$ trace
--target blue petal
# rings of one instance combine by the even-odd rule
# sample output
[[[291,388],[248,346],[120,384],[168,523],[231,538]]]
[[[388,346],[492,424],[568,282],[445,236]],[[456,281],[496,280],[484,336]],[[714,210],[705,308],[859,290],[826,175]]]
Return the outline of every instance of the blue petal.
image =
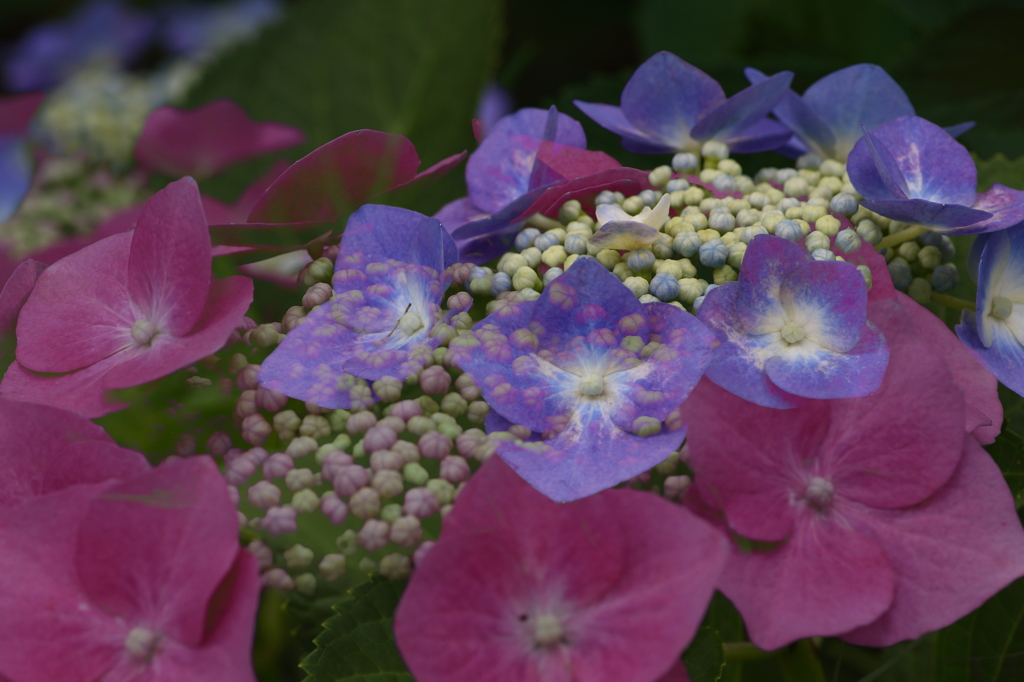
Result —
[[[24,140],[19,137],[7,137],[0,134],[0,222],[4,222],[14,215],[31,186],[33,172],[32,159]]]
[[[793,131],[808,149],[805,151],[813,151],[823,158],[835,158],[835,136],[830,128],[804,100],[791,90],[787,91],[772,111],[776,117]],[[751,83],[761,83],[769,77],[754,68],[748,68],[743,71]]]
[[[892,200],[867,200],[860,202],[864,207],[891,219],[932,228],[942,233],[959,234],[971,234],[981,231],[973,229],[978,223],[992,217],[991,213],[960,205],[941,204],[920,199]],[[954,228],[972,228],[964,230]]]
[[[975,313],[971,311],[963,311],[961,322],[955,329],[957,335],[974,357],[1003,384],[1019,395],[1024,396],[1024,348],[1007,326],[1001,324],[995,325],[991,347],[986,348],[979,338]]]
[[[725,95],[719,84],[705,73],[669,52],[659,52],[643,63],[634,73],[623,90],[621,99],[622,111],[628,121],[653,141],[675,151],[686,150],[695,151],[699,146],[691,139],[690,131],[705,114],[725,101]]]
[[[744,312],[743,316],[737,318],[739,324],[744,325],[745,331],[755,334],[762,333],[755,320],[784,315],[780,297],[782,283],[789,274],[804,264],[812,262],[812,258],[802,246],[781,238],[769,235],[758,235],[749,243],[737,285],[738,303]]]
[[[845,160],[862,134],[861,124],[870,131],[886,122],[901,116],[913,115],[915,111],[904,91],[881,67],[871,64],[858,64],[829,74],[810,86],[803,94],[803,100],[829,128],[835,137],[835,158]]]
[[[788,90],[793,76],[792,72],[780,72],[762,82],[750,86],[730,97],[724,102],[703,114],[700,119],[692,128],[690,135],[695,139],[701,141],[712,139],[726,141],[737,136],[760,119],[764,118],[779,101]]]
[[[544,137],[549,115],[549,110],[526,108],[499,120],[467,162],[466,179],[469,196],[475,205],[486,213],[495,214],[510,203],[531,190],[530,181],[537,152]],[[579,122],[564,114],[557,114],[557,130],[552,141],[581,148],[586,148],[586,137]]]
[[[832,399],[864,397],[876,391],[881,385],[889,359],[888,347],[881,332],[868,322],[862,327],[860,341],[850,350],[842,353],[834,352],[805,340],[786,349],[768,360],[764,366],[768,377],[776,386],[795,395],[813,399]]]
[[[987,191],[979,195],[971,208],[992,213],[991,218],[985,219],[971,226],[969,230],[957,231],[956,234],[976,234],[1001,230],[1017,224],[1024,221],[1024,192],[996,183]]]
[[[458,251],[454,241],[438,220],[410,210],[394,207],[368,204],[361,207],[349,217],[341,242],[341,252],[356,252],[365,254],[367,261],[383,261],[391,259],[432,268],[440,272],[458,261]]]
[[[973,121],[970,121],[950,126],[946,126],[943,128],[951,137],[956,138],[974,128],[977,124]]]
[[[785,146],[793,135],[791,130],[785,126],[769,118],[763,118],[726,141],[732,153],[745,154],[766,151],[773,151]]]
[[[911,196],[906,178],[904,178],[901,167],[894,155],[882,141],[874,137],[867,129],[862,127],[864,134],[858,145],[862,145],[867,149],[879,178],[886,189],[887,195],[875,196],[862,195],[869,198],[905,200],[909,198],[917,198]]]
[[[589,103],[574,99],[574,104],[589,117],[604,128],[619,135],[623,138],[623,145],[629,144],[640,149],[630,149],[638,153],[667,153],[675,151],[674,147],[660,143],[635,127],[626,119],[620,107],[601,103]]]

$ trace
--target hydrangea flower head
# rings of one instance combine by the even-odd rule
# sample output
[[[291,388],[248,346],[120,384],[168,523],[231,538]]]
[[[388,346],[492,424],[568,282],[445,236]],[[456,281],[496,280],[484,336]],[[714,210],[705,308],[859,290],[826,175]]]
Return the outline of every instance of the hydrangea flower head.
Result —
[[[871,303],[871,316],[888,340],[893,358],[881,388],[870,397],[810,402],[784,413],[754,405],[704,381],[681,410],[690,427],[688,438],[697,494],[689,502],[718,510],[733,533],[774,547],[751,551],[734,548],[719,586],[742,613],[752,642],[768,651],[805,636],[840,636],[863,646],[886,646],[946,626],[972,610],[1024,572],[1024,535],[1010,494],[997,467],[964,427],[964,398],[943,358],[895,300]]]
[[[17,363],[12,364],[0,385],[0,393],[10,398],[53,405],[94,417],[120,408],[106,401],[105,391],[139,385],[174,372],[220,349],[243,316],[252,300],[252,281],[245,277],[212,280],[210,239],[198,189],[191,177],[169,184],[148,201],[134,230],[108,237],[54,263],[41,273],[19,315],[17,330]]]
[[[419,564],[395,613],[395,636],[400,650],[416,679],[425,682],[510,682],[577,679],[597,682],[685,680],[678,657],[697,631],[727,550],[724,536],[680,507],[639,491],[613,490],[566,505],[555,504],[532,489],[495,457],[474,474],[445,523],[440,540]]]
[[[750,242],[738,281],[723,284],[708,293],[699,311],[699,319],[717,334],[722,343],[713,353],[706,374],[715,383],[745,399],[765,407],[787,408],[802,404],[802,398],[847,398],[868,395],[880,386],[889,358],[884,336],[867,320],[867,290],[861,273],[850,264],[833,261],[816,261],[799,245],[779,237],[759,235]]]
[[[1019,394],[1024,394],[1024,328],[1024,226],[1018,225],[1005,230],[978,236],[972,248],[971,258],[976,268],[978,287],[977,292],[976,311],[964,311],[955,332],[977,360],[1009,388]]]
[[[135,159],[142,168],[176,177],[188,175],[204,178],[218,173],[228,166],[263,154],[290,148],[302,143],[306,137],[295,127],[273,122],[256,123],[232,100],[220,99],[192,110],[183,110],[169,106],[156,109],[148,117],[134,151]]]
[[[902,116],[865,133],[851,151],[847,166],[851,181],[865,200],[860,203],[867,208],[891,219],[919,225],[946,234],[975,234],[1000,230],[1024,220],[1024,193],[998,184],[981,194],[976,193],[977,179],[976,166],[968,151],[939,126],[917,116]]]
[[[575,105],[601,126],[622,136],[622,144],[627,150],[639,153],[700,152],[702,143],[712,140],[723,142],[734,152],[747,153],[776,148],[792,135],[788,129],[766,118],[766,114],[777,104],[787,90],[792,79],[792,72],[782,72],[761,83],[751,86],[727,99],[720,85],[710,76],[671,53],[662,51],[652,56],[639,67],[623,89],[620,106],[574,101]]]
[[[691,315],[665,303],[643,304],[595,259],[581,258],[548,286],[537,301],[511,303],[474,326],[472,339],[451,347],[454,361],[477,380],[490,407],[510,421],[544,435],[546,440],[533,443],[506,441],[496,451],[530,484],[555,501],[568,501],[591,495],[641,473],[660,462],[681,445],[685,430],[667,431],[660,422],[685,399],[703,372],[714,337]]]
[[[0,618],[0,676],[27,682],[66,679],[72,669],[79,679],[147,679],[156,682],[233,680],[255,681],[250,657],[259,589],[256,560],[238,545],[237,515],[216,464],[208,458],[199,458],[178,459],[123,480],[72,486],[31,498],[4,515],[0,523]]]
[[[333,277],[334,298],[314,310],[262,364],[259,381],[266,388],[325,407],[344,408],[369,404],[376,400],[361,379],[376,380],[388,376],[402,379],[420,370],[440,342],[431,332],[442,317],[440,303],[451,277],[445,270],[459,259],[455,245],[438,220],[404,209],[367,204],[352,215],[347,223]]]

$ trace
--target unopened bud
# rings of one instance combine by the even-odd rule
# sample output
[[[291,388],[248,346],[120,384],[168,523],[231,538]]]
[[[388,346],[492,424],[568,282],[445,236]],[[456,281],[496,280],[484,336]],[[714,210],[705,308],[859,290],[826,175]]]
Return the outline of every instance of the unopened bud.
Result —
[[[289,591],[295,589],[295,583],[291,576],[282,568],[271,568],[260,575],[260,580],[261,586],[265,588]]]
[[[263,464],[263,474],[265,479],[270,480],[277,478],[283,478],[294,466],[292,458],[284,453],[273,453]]]
[[[271,426],[260,413],[249,415],[243,419],[242,428],[242,437],[245,442],[257,446],[262,445],[273,430]]]
[[[313,287],[317,282],[326,283],[331,281],[334,271],[334,263],[327,258],[321,257],[310,263],[304,270],[303,280],[302,284],[307,287]]]
[[[297,531],[297,513],[295,509],[291,507],[283,507],[279,506],[269,508],[265,516],[260,523],[260,528],[267,531],[270,535],[278,535]]]
[[[411,559],[406,555],[398,553],[392,553],[383,557],[380,562],[379,571],[382,576],[387,579],[393,581],[402,580],[408,577],[411,572]]]
[[[304,569],[311,565],[315,555],[311,549],[300,544],[296,544],[283,552],[283,556],[287,567],[292,570]]]
[[[418,447],[421,455],[426,458],[433,459],[441,459],[450,453],[452,449],[452,440],[443,434],[436,431],[430,431],[420,436],[418,443]]]
[[[309,468],[301,468],[299,469],[293,469],[287,472],[285,476],[285,485],[290,491],[294,492],[313,487],[317,485],[316,476]]]
[[[372,383],[372,389],[375,395],[381,400],[385,402],[395,402],[401,395],[403,384],[393,377],[386,377]]]
[[[329,491],[321,497],[320,506],[321,512],[329,519],[332,524],[337,525],[344,523],[348,514],[348,506],[334,491]]]
[[[318,565],[318,569],[322,576],[326,582],[333,582],[344,576],[346,569],[346,558],[343,554],[333,553],[329,553],[324,556]]]
[[[371,481],[371,486],[380,494],[381,498],[387,499],[395,497],[401,494],[404,489],[404,485],[402,474],[397,471],[389,469],[381,469],[373,474]]]
[[[369,429],[376,425],[377,419],[373,412],[367,411],[353,413],[348,419],[346,423],[346,430],[350,435],[354,435],[366,433]]]
[[[363,487],[357,491],[349,498],[349,505],[351,513],[358,518],[365,520],[377,515],[381,508],[381,497],[379,492],[373,488],[369,487]]]
[[[471,471],[467,461],[462,457],[455,455],[448,455],[441,461],[440,470],[440,477],[452,483],[459,483],[466,480],[470,475]]]
[[[341,467],[332,480],[335,492],[339,495],[345,497],[350,497],[369,483],[371,474],[367,469],[359,465],[350,465]]]
[[[257,364],[248,364],[240,370],[236,379],[236,386],[241,390],[255,390],[258,386],[258,374],[261,366]]]
[[[282,335],[273,324],[261,324],[248,333],[251,343],[261,348],[269,348],[278,344],[282,338]]]
[[[440,504],[436,494],[432,490],[427,487],[416,487],[407,490],[404,496],[403,509],[405,514],[414,516],[420,518],[426,518],[431,516],[439,510]]]
[[[255,400],[258,407],[267,411],[275,413],[283,409],[289,400],[288,396],[266,388],[262,386],[257,386]]]
[[[272,549],[259,539],[253,539],[246,547],[256,560],[260,569],[266,569],[272,567],[274,560],[274,554]]]
[[[281,331],[286,334],[293,330],[302,323],[306,315],[306,310],[301,306],[291,306],[286,312],[282,319],[281,326]]]
[[[325,303],[331,299],[333,295],[333,290],[329,284],[322,282],[318,282],[309,288],[302,297],[302,306],[308,310]]]
[[[433,492],[442,507],[453,502],[455,489],[453,485],[444,479],[437,478],[429,480],[426,487]]]
[[[370,518],[366,520],[363,525],[357,536],[359,545],[369,552],[373,552],[386,546],[388,542],[389,526],[387,522],[377,519]]]
[[[307,597],[311,597],[315,594],[317,585],[316,577],[311,573],[307,572],[296,576],[294,580],[295,584],[295,590],[302,595]]]
[[[214,431],[208,438],[206,444],[206,450],[210,455],[217,456],[222,456],[231,448],[232,444],[231,438],[229,434],[223,431]]]
[[[297,414],[292,410],[284,410],[274,415],[273,419],[274,429],[282,441],[288,441],[294,438],[301,423],[301,421]]]

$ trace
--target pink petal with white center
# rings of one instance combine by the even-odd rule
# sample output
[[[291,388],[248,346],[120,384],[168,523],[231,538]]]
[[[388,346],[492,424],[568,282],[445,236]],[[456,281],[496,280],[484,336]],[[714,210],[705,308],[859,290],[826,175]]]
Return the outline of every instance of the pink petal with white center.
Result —
[[[48,405],[70,411],[91,419],[125,408],[128,403],[118,403],[109,398],[103,386],[103,377],[108,370],[115,365],[117,356],[112,356],[78,371],[56,376],[41,375],[25,369],[16,361],[9,366],[0,385],[0,396],[12,400]]]
[[[681,508],[649,495],[632,491],[607,491],[582,501],[559,506],[533,490],[496,457],[473,477],[447,521],[441,538],[419,566],[396,611],[395,630],[399,647],[417,680],[455,682],[485,679],[503,682],[654,680],[671,669],[700,624],[726,551],[725,537]]]
[[[866,532],[872,533],[887,555],[898,576],[891,608],[874,622],[844,635],[844,639],[862,646],[883,647],[944,627],[968,614],[1001,589],[1024,574],[1024,534],[1010,493],[999,469],[972,436],[964,439],[963,457],[952,479],[935,495],[923,504],[906,510],[872,511],[860,517]]]
[[[102,428],[84,418],[53,407],[0,399],[0,506],[13,506],[37,496],[61,490],[73,485],[98,483],[112,479],[124,479],[143,472],[149,468],[145,458],[139,453],[119,447]]]
[[[132,240],[129,260],[127,285],[133,301],[140,311],[141,317],[156,324],[159,330],[175,336],[183,336],[191,330],[203,312],[211,278],[210,254],[211,244],[208,226],[197,184],[190,178],[183,178],[168,185],[148,200],[137,223]]]
[[[236,513],[219,470],[210,458],[197,457],[166,462],[152,471],[112,487],[93,501],[82,518],[75,560],[83,592],[94,605],[111,616],[142,625],[192,648],[202,643],[208,603],[233,564],[238,550],[238,526]]]
[[[20,311],[31,292],[39,275],[46,268],[46,264],[38,261],[29,259],[18,265],[5,284],[0,292],[0,335],[12,330]]]
[[[55,263],[41,273],[19,316],[17,327],[18,343],[16,354],[18,361],[27,368],[41,372],[67,372],[89,366],[117,352],[133,342],[129,331],[135,321],[133,306],[126,283],[132,234],[121,234],[98,242]]]
[[[755,551],[746,553],[734,547],[718,587],[736,606],[742,616],[752,643],[764,650],[774,650],[800,638],[841,634],[877,618],[891,605],[896,578],[884,552],[874,540],[852,529],[842,521],[818,517],[817,512],[807,509],[799,516],[791,536],[780,548],[767,552]]]
[[[256,123],[236,104],[230,100],[222,99],[192,110],[182,110],[168,105],[152,112],[147,119],[134,152],[136,161],[145,169],[173,176],[193,175],[199,177],[214,175],[230,165],[260,155],[289,148],[304,142],[304,134],[296,128],[275,122]]]

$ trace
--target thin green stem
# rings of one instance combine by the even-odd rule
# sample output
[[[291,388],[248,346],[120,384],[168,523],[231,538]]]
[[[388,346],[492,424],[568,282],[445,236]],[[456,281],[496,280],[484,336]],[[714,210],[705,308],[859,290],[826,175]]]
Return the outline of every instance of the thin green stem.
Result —
[[[880,251],[886,248],[896,246],[905,242],[913,240],[928,232],[926,228],[918,226],[911,226],[901,231],[883,238],[875,247],[876,250]]]
[[[526,220],[526,224],[545,231],[557,228],[565,228],[558,220],[547,217],[540,213],[536,213]]]
[[[827,682],[822,664],[815,645],[808,639],[804,639],[797,642],[787,649],[788,655],[782,659],[783,676],[786,682]]]
[[[932,301],[949,308],[974,311],[976,310],[976,306],[975,302],[966,300],[943,294],[933,292],[931,298]]]

